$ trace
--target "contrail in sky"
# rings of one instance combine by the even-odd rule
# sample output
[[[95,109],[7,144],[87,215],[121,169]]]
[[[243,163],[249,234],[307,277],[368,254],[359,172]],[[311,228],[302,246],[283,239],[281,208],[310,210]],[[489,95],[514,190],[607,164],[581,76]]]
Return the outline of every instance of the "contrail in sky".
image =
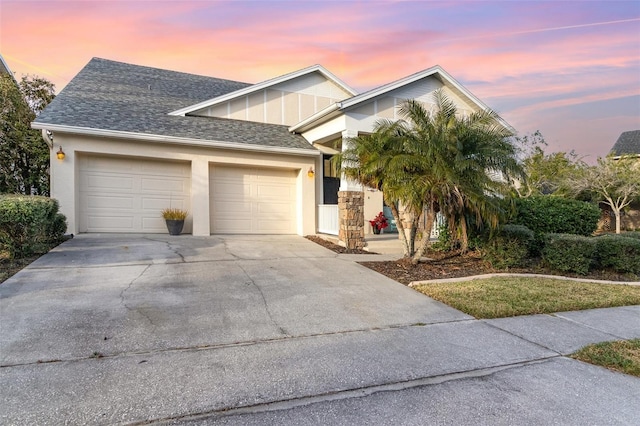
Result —
[[[482,38],[489,38],[514,35],[534,33],[563,30],[599,26],[608,25],[631,22],[636,22],[640,21],[640,18],[631,18],[629,19],[600,22],[556,27],[527,30],[510,32],[493,34],[479,35],[470,36],[441,40],[442,41],[449,41]]]
[[[35,70],[43,74],[58,77],[60,77],[60,75],[49,71],[43,68],[41,68],[35,65],[28,62],[23,61],[19,59],[9,55],[6,55],[5,58],[8,58],[15,62],[19,63]]]

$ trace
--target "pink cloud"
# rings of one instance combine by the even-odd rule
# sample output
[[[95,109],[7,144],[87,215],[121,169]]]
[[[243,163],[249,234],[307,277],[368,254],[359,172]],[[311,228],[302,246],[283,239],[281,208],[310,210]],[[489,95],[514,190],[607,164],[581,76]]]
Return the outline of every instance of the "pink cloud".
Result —
[[[478,96],[500,111],[513,124],[539,123],[570,137],[560,126],[544,121],[545,110],[572,107],[594,101],[636,94],[640,92],[640,21],[603,24],[597,23],[634,18],[633,12],[615,14],[615,6],[607,7],[592,3],[565,6],[561,3],[489,3],[375,2],[272,3],[212,2],[95,2],[91,1],[65,2],[3,1],[0,19],[0,50],[16,74],[33,73],[52,79],[60,89],[94,56],[138,64],[250,82],[257,82],[320,62],[352,86],[364,91],[439,63]],[[610,121],[607,126],[627,125],[628,121]]]

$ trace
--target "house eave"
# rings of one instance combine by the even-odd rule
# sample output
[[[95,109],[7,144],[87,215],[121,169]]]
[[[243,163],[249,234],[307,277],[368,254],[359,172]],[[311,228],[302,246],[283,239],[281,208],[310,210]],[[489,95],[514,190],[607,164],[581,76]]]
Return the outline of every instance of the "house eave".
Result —
[[[317,125],[321,124],[327,120],[336,116],[340,115],[340,102],[331,105],[316,113],[304,120],[288,128],[289,132],[294,133],[298,133],[303,132]]]
[[[439,79],[447,86],[452,87],[466,97],[479,108],[486,111],[492,109],[458,82],[440,66],[437,65],[432,67],[379,87],[370,91],[346,100],[342,101],[340,110],[344,111],[356,105],[360,104],[427,77],[434,76]],[[500,124],[512,132],[516,132],[514,128],[500,117]]]
[[[611,157],[613,160],[628,159],[640,158],[640,153],[630,153],[628,154],[615,154]]]
[[[36,122],[32,122],[31,127],[35,129],[48,130],[54,132],[100,137],[108,137],[122,139],[130,139],[145,142],[157,142],[173,144],[236,150],[256,152],[273,153],[308,156],[318,156],[322,153],[316,149],[302,149],[238,143],[213,140],[205,140],[162,135],[150,134],[81,127],[40,123]]]
[[[440,66],[437,65],[430,68],[411,75],[379,87],[370,91],[336,103],[311,116],[299,123],[289,128],[289,131],[298,133],[306,131],[329,120],[355,106],[366,102],[407,85],[413,83],[426,77],[433,76],[441,80],[444,84],[454,88],[465,96],[480,109],[485,110],[490,110],[490,107],[483,102],[459,83]],[[508,123],[504,119],[500,118],[499,122],[504,127],[513,133],[517,131]]]
[[[332,73],[320,65],[314,65],[309,67],[278,77],[237,90],[218,97],[201,102],[169,113],[169,115],[178,116],[184,116],[189,113],[240,97],[287,81],[296,78],[315,72],[318,72],[349,93],[354,96],[358,93]]]
[[[384,94],[419,80],[437,73],[438,72],[444,72],[440,66],[435,66],[430,68],[395,81],[371,90],[370,91],[341,102],[341,106],[343,110],[367,101]]]

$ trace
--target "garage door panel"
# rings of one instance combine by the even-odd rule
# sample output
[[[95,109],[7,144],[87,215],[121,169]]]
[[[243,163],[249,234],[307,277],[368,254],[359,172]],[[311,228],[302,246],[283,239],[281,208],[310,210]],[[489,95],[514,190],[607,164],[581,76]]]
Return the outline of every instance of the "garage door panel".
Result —
[[[256,213],[260,215],[274,215],[278,218],[289,219],[291,216],[291,206],[289,203],[279,202],[257,202],[256,205]]]
[[[260,180],[264,180],[283,183],[288,183],[290,179],[295,177],[296,173],[294,170],[290,170],[273,168],[262,168],[264,169],[248,169],[253,171],[258,170],[260,171],[255,174],[256,178]]]
[[[143,232],[166,233],[166,226],[160,212],[167,207],[180,208],[189,211],[190,201],[190,163],[111,156],[81,156],[80,161],[80,232]],[[188,224],[184,230],[188,232]]]
[[[224,182],[214,182],[212,186],[212,192],[228,199],[242,199],[246,196],[251,196],[251,186],[248,184],[236,183],[228,181]]]
[[[152,162],[144,162],[138,164],[138,170],[142,173],[148,175],[155,175],[161,177],[173,176],[178,177],[190,177],[190,169],[184,165],[187,163]]]
[[[214,203],[213,212],[219,217],[225,218],[242,217],[250,217],[253,213],[253,204],[249,202],[241,201],[233,201],[229,200],[223,203]]]
[[[220,232],[227,233],[247,233],[246,229],[250,229],[252,225],[252,221],[250,218],[244,219],[234,218],[230,219],[226,219],[220,218],[216,222],[220,229],[219,233]]]
[[[269,199],[278,200],[283,198],[287,199],[287,202],[291,198],[287,186],[283,184],[278,185],[270,184],[257,184],[256,189],[257,193],[256,195],[261,199]]]
[[[273,220],[258,220],[258,226],[263,230],[268,233],[290,233],[290,221],[286,220]]]
[[[87,169],[97,172],[102,171],[106,171],[110,173],[116,173],[118,172],[126,174],[130,173],[134,170],[135,166],[134,162],[123,159],[120,161],[114,162],[112,157],[88,156],[83,159],[83,162]]]
[[[185,207],[185,203],[181,200],[175,200],[170,197],[151,197],[143,196],[139,201],[139,207],[143,210],[150,210],[161,211],[166,208],[170,207],[179,209],[188,210],[188,207]]]
[[[94,229],[98,232],[107,232],[111,231],[116,232],[120,232],[120,230],[133,231],[134,218],[131,216],[116,216],[110,215],[106,216],[98,215],[90,215],[88,218],[88,226],[90,229]]]
[[[103,189],[132,189],[134,186],[134,179],[129,177],[119,176],[91,175],[87,181],[86,190]]]
[[[92,209],[130,209],[134,208],[134,200],[130,197],[112,196],[106,195],[87,195],[87,203],[86,207]]]
[[[151,178],[141,178],[140,187],[143,191],[152,191],[164,193],[171,192],[176,192],[181,193],[185,190],[184,185],[183,179],[173,179]]]
[[[145,232],[167,232],[166,223],[162,218],[154,217],[142,217],[141,220],[142,230]]]
[[[255,168],[214,165],[210,168],[210,196],[211,230],[215,233],[260,233],[291,234],[296,232],[296,184],[297,172],[293,170],[270,168]]]

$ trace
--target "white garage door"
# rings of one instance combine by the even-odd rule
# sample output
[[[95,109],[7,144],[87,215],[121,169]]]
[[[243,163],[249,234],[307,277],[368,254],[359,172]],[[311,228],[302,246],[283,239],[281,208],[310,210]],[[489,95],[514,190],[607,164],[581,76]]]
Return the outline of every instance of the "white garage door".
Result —
[[[271,234],[296,234],[296,183],[297,171],[291,170],[260,168],[247,168],[213,165],[210,169],[210,221],[212,233]]]
[[[190,202],[190,163],[152,160],[128,157],[84,156],[80,159],[79,179],[80,221],[80,232],[127,232],[166,233],[167,229],[164,221],[160,215],[164,208],[171,207],[189,210]]]

